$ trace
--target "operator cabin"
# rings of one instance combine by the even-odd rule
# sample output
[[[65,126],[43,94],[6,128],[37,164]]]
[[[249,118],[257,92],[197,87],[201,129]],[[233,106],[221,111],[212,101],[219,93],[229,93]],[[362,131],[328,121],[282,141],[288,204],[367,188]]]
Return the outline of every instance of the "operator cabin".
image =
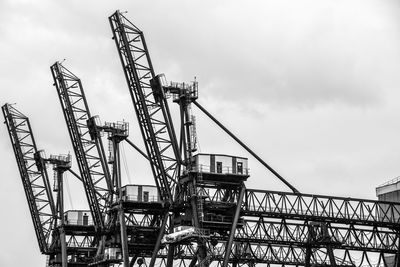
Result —
[[[200,153],[194,156],[195,165],[193,171],[200,173],[202,173],[202,177],[206,183],[206,181],[210,181],[222,183],[238,183],[246,180],[249,177],[248,158],[219,154],[210,154]],[[128,202],[153,203],[161,203],[161,199],[156,186],[152,185],[141,185],[133,184],[131,185],[126,185],[122,187],[122,200]]]
[[[233,156],[220,154],[208,154],[200,153],[195,156],[197,171],[200,172],[205,172],[221,174],[231,174],[248,175],[247,158]]]
[[[247,158],[228,155],[220,154],[210,154],[200,153],[194,156],[194,166],[193,172],[201,173],[202,178],[205,183],[210,182],[208,183],[238,184],[244,181],[249,177],[248,160]]]

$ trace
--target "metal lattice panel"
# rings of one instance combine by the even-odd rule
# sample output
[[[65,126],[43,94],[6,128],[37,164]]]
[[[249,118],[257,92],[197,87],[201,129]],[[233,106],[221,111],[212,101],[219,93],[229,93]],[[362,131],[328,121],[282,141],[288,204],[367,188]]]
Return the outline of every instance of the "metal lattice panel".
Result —
[[[23,185],[34,226],[41,253],[49,253],[49,249],[52,242],[51,234],[54,226],[55,216],[55,207],[46,169],[38,170],[35,161],[34,155],[38,152],[30,124],[28,118],[9,104],[5,104],[2,108],[3,113],[10,137]]]
[[[92,140],[89,131],[87,121],[91,116],[80,79],[59,63],[57,61],[51,68],[52,73],[70,136],[75,153],[78,165],[83,181],[85,191],[96,227],[104,227],[104,215],[108,208],[108,203],[111,192],[111,184],[110,177],[102,142],[98,139]]]
[[[243,210],[243,215],[278,217],[282,217],[286,218],[329,222],[348,223],[363,225],[370,225],[382,227],[388,227],[400,230],[400,203],[378,201],[349,198],[326,196],[306,194],[299,194],[283,192],[259,190],[251,190],[247,189],[246,192]]]
[[[118,11],[109,18],[114,38],[118,51],[137,117],[154,177],[161,194],[163,200],[172,201],[177,177],[177,168],[179,156],[176,138],[168,105],[165,97],[156,97],[150,84],[150,80],[156,78],[145,41],[143,33]],[[164,91],[158,93],[164,94]]]
[[[274,220],[261,217],[258,219],[245,219],[243,228],[238,229],[235,235],[235,241],[258,243],[268,243],[290,245],[296,245],[304,247],[310,244],[310,228],[315,226],[308,222],[288,222],[284,219]],[[398,233],[392,230],[383,228],[359,226],[355,225],[346,225],[344,224],[336,225],[328,223],[326,227],[329,237],[329,242],[335,248],[340,248],[350,250],[369,251],[395,254],[399,248],[399,237]],[[319,246],[323,245],[326,240],[320,237],[321,242]],[[318,247],[318,242],[314,242],[316,247]]]

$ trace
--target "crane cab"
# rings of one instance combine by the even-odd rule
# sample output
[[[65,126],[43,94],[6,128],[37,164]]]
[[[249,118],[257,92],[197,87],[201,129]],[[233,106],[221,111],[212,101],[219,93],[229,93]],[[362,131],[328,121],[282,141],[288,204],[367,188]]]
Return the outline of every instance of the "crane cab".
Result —
[[[90,211],[88,210],[69,210],[64,213],[65,223],[67,225],[86,226],[92,226],[93,224],[93,219]]]
[[[160,202],[160,195],[159,195],[157,187],[152,185],[137,185],[131,184],[133,185],[125,185],[122,189],[122,198],[124,201],[141,202],[147,203],[154,202]]]
[[[130,218],[134,218],[133,221],[145,221],[148,216],[158,216],[164,212],[165,210],[162,200],[157,187],[153,185],[147,185],[129,184],[121,187],[121,192],[122,208],[126,214],[130,214]],[[145,225],[134,223],[127,223],[128,245],[129,249],[135,252],[138,251],[151,253],[157,240],[159,229],[157,226]]]
[[[83,238],[94,235],[96,230],[94,224],[93,218],[90,210],[69,210],[64,213],[64,230],[67,235],[75,236],[75,240],[80,240]],[[82,233],[86,233],[83,235],[82,237]]]
[[[205,184],[211,183],[226,184],[238,184],[246,180],[249,176],[248,160],[247,158],[229,155],[219,154],[206,154],[200,153],[196,155],[195,154],[192,171],[201,174],[201,177]]]
[[[151,211],[152,210],[156,211],[162,209],[162,201],[158,190],[156,186],[152,185],[144,185],[130,184],[122,187],[122,199],[124,207],[130,209],[138,209]]]
[[[191,164],[187,172],[184,172],[179,181],[182,184],[189,183],[195,181],[197,201],[196,208],[198,219],[204,229],[209,230],[210,234],[226,235],[230,231],[234,217],[235,211],[240,208],[237,204],[239,194],[244,182],[249,177],[248,158],[222,154],[210,154],[200,153],[193,156]],[[192,208],[186,208],[187,199],[182,198],[179,208],[185,210],[184,214],[174,219],[174,224],[181,226],[194,226]],[[237,224],[237,228],[243,227],[243,218],[239,217]],[[173,239],[177,233],[171,236],[165,236]],[[190,190],[185,194],[190,195]]]

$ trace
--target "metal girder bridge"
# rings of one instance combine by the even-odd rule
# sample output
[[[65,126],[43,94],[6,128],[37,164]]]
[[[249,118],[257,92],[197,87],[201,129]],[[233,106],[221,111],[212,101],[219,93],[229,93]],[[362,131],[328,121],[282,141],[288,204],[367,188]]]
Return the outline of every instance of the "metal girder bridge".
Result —
[[[307,254],[309,264],[332,264],[327,249],[328,245],[334,253],[335,265],[342,266],[372,266],[379,263],[387,267],[386,256],[398,257],[400,237],[400,203],[378,201],[317,195],[247,189],[241,209],[242,226],[236,230],[228,260],[228,264],[253,264],[258,263],[292,265],[307,265]],[[205,237],[209,253],[209,261],[221,264],[226,254],[226,245],[228,241],[228,234],[207,235]],[[181,266],[190,265],[197,252],[197,245],[191,239],[175,244],[174,256]],[[205,206],[214,206],[223,202],[221,190],[216,190],[206,197]],[[162,249],[158,255],[159,259],[167,257],[167,249]],[[237,202],[238,196],[234,196],[233,203]]]

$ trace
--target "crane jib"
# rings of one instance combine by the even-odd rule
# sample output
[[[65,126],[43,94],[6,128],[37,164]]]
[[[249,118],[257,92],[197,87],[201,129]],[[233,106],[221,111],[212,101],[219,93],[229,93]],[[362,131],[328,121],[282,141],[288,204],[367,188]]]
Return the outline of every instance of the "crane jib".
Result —
[[[117,10],[109,19],[113,34],[113,38],[117,47],[121,62],[134,106],[150,163],[153,174],[163,200],[166,202],[172,202],[175,190],[175,186],[177,179],[177,169],[180,162],[180,155],[177,140],[168,105],[166,99],[157,94],[151,84],[155,74],[150,58],[145,40],[142,32]]]
[[[99,137],[92,140],[93,137],[90,128],[91,116],[87,102],[80,79],[67,69],[61,63],[57,62],[51,66],[54,82],[68,129],[76,157],[78,165],[83,181],[85,192],[94,221],[95,225],[100,229],[104,228],[105,224],[104,217],[109,207],[108,201],[111,195],[111,181],[103,145]]]
[[[13,149],[16,159],[30,211],[41,253],[49,253],[52,240],[52,229],[53,231],[56,215],[56,210],[47,173],[46,168],[38,169],[35,160],[35,156],[38,152],[28,117],[27,117],[9,104],[5,104],[2,108],[3,113]]]

